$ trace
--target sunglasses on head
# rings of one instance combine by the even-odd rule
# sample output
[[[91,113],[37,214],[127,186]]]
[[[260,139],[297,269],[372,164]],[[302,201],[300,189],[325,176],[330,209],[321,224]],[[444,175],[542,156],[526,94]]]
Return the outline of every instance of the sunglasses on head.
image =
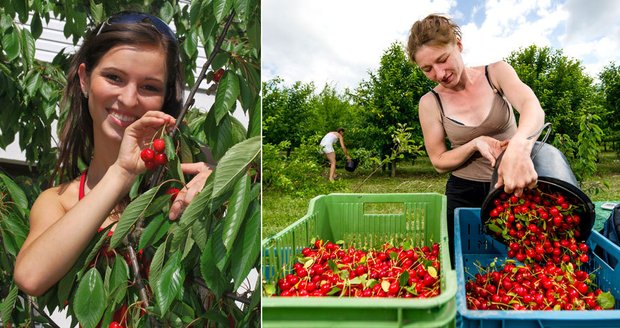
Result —
[[[176,36],[167,24],[159,18],[155,16],[149,14],[137,12],[122,12],[110,17],[105,21],[101,25],[96,35],[101,34],[105,26],[109,26],[115,24],[132,24],[144,22],[149,23],[157,29],[161,34],[170,39],[178,43]]]

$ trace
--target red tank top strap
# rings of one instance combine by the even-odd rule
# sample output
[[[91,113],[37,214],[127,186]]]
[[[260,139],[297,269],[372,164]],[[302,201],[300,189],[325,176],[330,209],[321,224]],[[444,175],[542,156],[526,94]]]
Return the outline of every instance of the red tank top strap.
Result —
[[[80,180],[79,191],[79,200],[81,200],[85,195],[85,182],[86,178],[87,170],[84,170],[82,173]]]

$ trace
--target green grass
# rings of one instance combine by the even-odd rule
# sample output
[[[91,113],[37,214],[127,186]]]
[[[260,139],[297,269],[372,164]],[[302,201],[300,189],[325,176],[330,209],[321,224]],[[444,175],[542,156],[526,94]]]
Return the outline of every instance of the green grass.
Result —
[[[391,178],[388,173],[380,170],[364,181],[374,171],[369,169],[359,169],[352,173],[347,172],[340,167],[337,172],[341,178],[334,183],[325,182],[330,193],[396,193],[431,192],[444,193],[447,174],[438,175],[431,165],[427,157],[417,159],[414,165],[407,163],[399,164],[396,177]],[[302,217],[306,214],[310,200],[319,194],[309,194],[301,196],[286,194],[265,189],[263,193],[262,226],[262,238],[268,238]],[[593,177],[582,183],[582,189],[593,201],[614,200],[620,200],[620,160],[616,154],[611,152],[601,154],[597,174]]]

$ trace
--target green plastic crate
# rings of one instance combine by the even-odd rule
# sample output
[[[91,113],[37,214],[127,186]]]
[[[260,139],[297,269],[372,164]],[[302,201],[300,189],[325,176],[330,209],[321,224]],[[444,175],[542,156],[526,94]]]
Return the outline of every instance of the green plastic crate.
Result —
[[[354,241],[355,245],[376,244],[388,241],[393,238],[405,237],[417,246],[429,245],[433,242],[440,243],[441,285],[441,295],[426,299],[382,298],[314,297],[262,297],[262,326],[266,328],[275,327],[289,328],[298,327],[370,327],[374,328],[413,327],[456,327],[456,272],[450,269],[446,215],[446,200],[444,195],[433,193],[411,194],[333,194],[319,196],[311,200],[306,215],[274,236],[262,242],[263,256],[263,278],[273,280],[284,275],[283,267],[290,268],[292,257],[310,244],[313,237],[332,241],[343,240],[347,242]]]

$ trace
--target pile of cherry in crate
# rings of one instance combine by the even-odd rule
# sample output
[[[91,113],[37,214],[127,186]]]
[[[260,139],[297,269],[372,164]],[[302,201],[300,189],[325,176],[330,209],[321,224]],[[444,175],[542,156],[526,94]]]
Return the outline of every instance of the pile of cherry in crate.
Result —
[[[293,271],[277,281],[277,285],[266,289],[267,294],[283,296],[328,296],[351,297],[374,297],[427,298],[436,296],[440,294],[440,244],[434,243],[429,246],[415,247],[405,244],[399,246],[394,246],[387,243],[376,249],[363,250],[352,247],[345,248],[341,246],[341,242],[324,241],[319,239],[314,241],[314,246],[304,248],[292,267]]]
[[[486,222],[486,228],[500,240],[505,240],[508,246],[507,259],[500,264],[496,261],[485,267],[477,265],[479,271],[466,284],[466,296],[468,308],[478,310],[593,310],[610,309],[614,307],[615,301],[610,292],[604,292],[595,286],[596,271],[586,272],[586,265],[589,260],[587,244],[578,240],[580,235],[579,224],[581,219],[577,211],[578,205],[571,203],[560,192],[544,192],[539,189],[532,189],[524,192],[520,197],[504,193],[494,200],[494,207],[490,212],[490,217]]]

